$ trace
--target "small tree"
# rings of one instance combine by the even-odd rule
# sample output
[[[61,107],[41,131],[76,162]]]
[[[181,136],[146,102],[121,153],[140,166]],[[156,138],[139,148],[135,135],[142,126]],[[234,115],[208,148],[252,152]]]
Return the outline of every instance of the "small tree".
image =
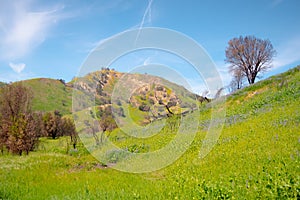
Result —
[[[71,142],[74,149],[76,149],[77,142],[78,140],[78,136],[74,122],[74,121],[68,118],[63,118],[62,121],[63,131],[63,135],[70,136]]]
[[[100,128],[102,129],[101,140],[101,144],[103,141],[103,139],[105,132],[109,131],[110,132],[116,128],[117,128],[117,125],[115,121],[112,116],[113,115],[104,115],[99,122]]]
[[[63,127],[62,123],[61,116],[58,111],[53,112],[55,113],[46,113],[43,117],[43,127],[44,135],[48,137],[52,137],[50,138],[55,139],[58,137],[63,135]]]
[[[239,38],[235,38],[231,39],[228,43],[228,47],[226,49],[226,57],[225,61],[231,64],[229,70],[232,74],[236,71],[240,70],[247,79],[249,84],[253,84],[258,74],[265,71],[271,67],[272,60],[276,53],[270,41],[268,40],[264,40],[257,38],[253,36],[248,36],[244,37],[240,36]]]
[[[237,70],[233,71],[233,76],[229,86],[230,87],[230,91],[233,92],[242,88],[244,83],[244,79],[243,72],[239,69],[235,69]]]
[[[31,91],[20,83],[16,83],[5,86],[1,89],[0,102],[0,143],[1,151],[3,152],[5,146],[11,153],[22,155],[24,151],[28,154],[28,152],[33,150],[35,145],[37,144],[40,131],[40,125],[36,119],[37,115],[34,115],[31,111],[31,100],[33,96]]]
[[[102,129],[101,140],[101,144],[103,141],[103,139],[105,132],[109,131],[110,132],[116,128],[117,128],[117,125],[114,119],[113,118],[112,112],[112,108],[111,106],[106,106],[102,112],[102,115],[100,117],[99,124],[101,131]]]
[[[171,107],[178,105],[177,104],[177,103],[176,99],[173,99],[166,103],[164,102],[162,98],[158,98],[155,93],[154,95],[155,97],[158,102],[159,105],[163,105],[166,109],[168,113],[167,112],[167,116],[171,116],[175,114],[171,111]],[[162,86],[160,87],[158,87],[158,91],[160,91],[164,89]]]
[[[3,123],[3,121],[1,117],[1,114],[0,117],[0,148],[2,155],[4,152],[4,150],[6,145],[8,134],[9,125],[7,123]]]
[[[84,125],[87,127],[83,130],[86,131],[90,131],[92,134],[95,140],[97,146],[100,145],[100,141],[98,136],[97,133],[98,131],[99,133],[99,124],[95,120],[93,124],[89,124],[91,123],[87,120],[85,120],[84,123]]]
[[[30,151],[34,150],[34,148],[38,141],[39,135],[39,129],[35,121],[34,116],[33,114],[22,114],[20,115],[19,115],[18,119],[13,122],[10,127],[8,136],[7,141],[6,143],[9,150],[13,153],[17,154],[22,155],[22,152],[25,151],[27,155]]]
[[[223,87],[219,89],[218,89],[214,97],[214,99],[217,99],[221,97],[222,95],[222,93],[224,89],[224,87]]]

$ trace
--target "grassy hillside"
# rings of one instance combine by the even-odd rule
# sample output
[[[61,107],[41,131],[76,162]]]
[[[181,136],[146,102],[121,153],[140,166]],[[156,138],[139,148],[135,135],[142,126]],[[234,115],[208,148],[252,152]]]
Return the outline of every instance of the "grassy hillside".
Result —
[[[174,94],[176,94],[177,102],[183,102],[173,107],[178,109],[181,108],[185,111],[195,106],[195,95],[184,88],[161,78],[148,75],[138,74],[125,74],[111,70],[105,70],[97,71],[80,78],[76,78],[68,83],[63,83],[65,81],[46,78],[40,78],[21,81],[23,84],[31,89],[33,93],[32,107],[34,111],[41,111],[45,112],[57,110],[61,112],[62,115],[71,114],[72,110],[72,97],[76,83],[77,90],[74,92],[80,96],[80,102],[73,102],[75,107],[86,109],[86,102],[93,102],[95,101],[96,105],[111,105],[111,96],[116,84],[124,74],[131,81],[127,81],[124,85],[134,87],[145,84],[146,80],[152,83],[162,83],[165,85],[169,86],[168,91],[174,98]],[[148,115],[148,113],[139,109],[140,105],[144,104],[148,106],[153,106],[147,101],[142,101],[144,102],[134,100],[130,101],[124,100],[123,103],[128,104],[133,107],[134,112],[130,114],[136,115],[138,119],[137,123],[143,123]],[[168,93],[166,98],[163,98],[161,93],[157,93],[157,97],[164,99],[166,104],[170,99],[170,95]],[[135,97],[140,99],[140,97],[144,95],[139,92],[135,93]],[[92,96],[86,94],[86,91],[92,91]],[[0,82],[0,88],[6,84],[1,82]],[[166,114],[165,108],[163,110],[162,115]],[[101,84],[101,88],[97,87]]]
[[[82,90],[77,90],[78,94],[82,97],[81,100],[88,101],[88,95],[85,95],[84,90],[88,90],[92,91],[96,94],[95,99],[96,105],[102,105],[111,104],[111,95],[114,89],[115,84],[119,81],[118,80],[125,74],[111,70],[101,70],[87,75],[81,78],[76,78],[69,83],[65,83],[59,80],[45,78],[41,78],[33,79],[22,81],[23,84],[31,88],[34,96],[32,104],[33,110],[38,111],[50,111],[59,110],[63,115],[67,114],[71,114],[72,110],[72,98],[74,86],[75,82]],[[128,74],[129,79],[132,81],[138,81],[135,83],[142,83],[145,79],[153,81],[158,83],[162,82],[168,85],[172,86],[173,92],[175,91],[179,98],[183,100],[183,102],[191,102],[181,106],[185,107],[190,106],[195,98],[195,96],[184,88],[173,83],[171,83],[161,78],[148,75],[136,74]],[[146,116],[146,114],[139,109],[135,109],[138,116]],[[96,87],[97,86],[93,85],[98,83],[102,86],[100,91],[96,91]],[[139,103],[132,106],[138,108],[141,102]],[[6,85],[0,82],[0,87]],[[137,93],[138,98],[141,94]],[[144,119],[140,119],[141,123]],[[128,102],[131,104],[133,102]]]
[[[27,86],[32,89],[34,97],[32,102],[33,106],[33,110],[40,111],[51,111],[58,110],[63,114],[70,114],[72,110],[71,111],[72,101],[72,88],[68,87],[62,82],[58,80],[42,78],[37,78],[39,79],[32,79],[24,81],[23,82],[24,85]]]
[[[6,83],[0,82],[0,87],[2,87],[6,85]]]
[[[22,157],[7,155],[0,156],[0,199],[159,199],[300,199],[300,138],[299,134],[300,116],[300,67],[296,67],[288,72],[275,76],[239,91],[228,97],[226,103],[218,106],[219,109],[226,109],[227,113],[224,128],[216,146],[203,160],[198,157],[201,146],[207,132],[207,128],[211,115],[210,104],[203,105],[200,110],[200,123],[199,130],[193,142],[185,154],[170,166],[155,172],[139,174],[124,173],[110,168],[100,163],[87,152],[83,146],[79,145],[78,151],[68,151],[68,138],[61,138],[57,140],[43,139],[38,150],[27,156]],[[145,152],[154,151],[164,146],[175,137],[176,131],[167,125],[155,136],[143,140],[127,136],[117,129],[111,134],[110,138],[116,145],[133,152]],[[198,120],[195,112],[186,117],[193,118],[189,123],[194,123]],[[153,123],[161,123],[157,121]]]

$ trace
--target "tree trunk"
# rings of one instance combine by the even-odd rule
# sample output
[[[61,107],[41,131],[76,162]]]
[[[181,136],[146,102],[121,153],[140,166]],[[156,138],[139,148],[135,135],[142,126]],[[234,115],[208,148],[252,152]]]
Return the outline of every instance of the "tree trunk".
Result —
[[[103,138],[105,131],[103,131],[101,135],[101,143],[103,143]]]
[[[100,144],[99,139],[97,135],[95,130],[92,129],[92,133],[95,140],[97,146],[101,145]]]
[[[169,113],[169,114],[173,115],[174,114],[169,108],[166,104],[165,106],[166,108]]]
[[[252,77],[249,84],[254,84],[255,80],[255,76],[253,77]]]

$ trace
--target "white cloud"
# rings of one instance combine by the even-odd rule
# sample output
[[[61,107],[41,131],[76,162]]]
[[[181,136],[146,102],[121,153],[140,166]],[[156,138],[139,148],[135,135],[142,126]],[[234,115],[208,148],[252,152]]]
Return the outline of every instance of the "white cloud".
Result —
[[[5,1],[1,3],[0,14],[0,60],[14,60],[25,56],[29,53],[36,47],[42,43],[47,37],[49,33],[50,28],[60,20],[63,16],[58,12],[63,9],[63,6],[57,6],[37,11],[34,11],[33,1],[25,1],[17,0],[15,1]]]
[[[21,63],[17,63],[17,64],[10,62],[9,65],[16,73],[20,73],[25,69],[26,65],[27,64]]]
[[[275,48],[277,51],[277,55],[274,59],[273,63],[274,69],[286,66],[290,64],[292,64],[298,61],[300,61],[300,53],[299,55],[300,49],[300,37],[296,38],[293,38],[288,41],[284,44],[283,45],[279,45],[279,47]]]
[[[208,88],[205,82],[200,78],[186,78],[186,80],[189,85],[189,86],[190,87],[184,86],[192,92],[196,94],[197,94],[201,95],[204,91],[208,90]]]
[[[147,65],[151,63],[150,58],[149,56],[148,58],[144,60],[143,65]]]

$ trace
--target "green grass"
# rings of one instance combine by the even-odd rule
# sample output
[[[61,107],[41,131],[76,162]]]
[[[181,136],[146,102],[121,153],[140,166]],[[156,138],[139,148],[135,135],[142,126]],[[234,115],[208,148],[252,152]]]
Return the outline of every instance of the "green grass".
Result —
[[[38,111],[51,111],[58,110],[63,114],[67,114],[71,113],[72,101],[72,88],[66,86],[61,82],[58,80],[42,78],[37,78],[39,79],[34,79],[23,81],[23,84],[28,87],[32,89],[34,97],[33,100],[33,110]]]
[[[210,153],[203,159],[199,159],[199,152],[207,132],[207,128],[211,115],[208,103],[200,108],[200,123],[199,130],[193,142],[184,155],[170,166],[151,173],[135,174],[121,172],[105,166],[94,158],[87,152],[81,143],[78,147],[78,151],[68,151],[69,138],[64,137],[57,140],[42,138],[39,148],[27,156],[14,156],[6,154],[0,157],[0,199],[300,199],[300,138],[299,134],[300,116],[299,100],[300,96],[300,75],[299,67],[293,70],[266,80],[237,92],[228,98],[224,105],[218,105],[217,109],[226,107],[227,113],[224,128],[216,145]],[[133,151],[137,149],[141,152],[153,151],[162,147],[174,137],[176,131],[167,126],[157,135],[143,140],[127,136],[119,130],[115,130],[110,137],[113,142],[122,148]],[[283,79],[288,83],[281,86]],[[198,120],[195,116],[191,122],[192,123]]]
[[[31,89],[33,93],[32,107],[34,111],[40,111],[47,112],[56,110],[60,111],[64,115],[71,114],[72,110],[72,95],[74,91],[72,86],[76,81],[76,80],[80,82],[80,78],[76,78],[69,83],[65,84],[58,80],[45,78],[36,78],[38,79],[33,79],[22,81],[23,84]],[[82,105],[79,103],[85,103],[90,102],[95,100],[95,103],[101,105],[108,103],[111,98],[110,94],[111,95],[119,78],[123,74],[118,72],[112,71],[107,72],[102,70],[97,72],[91,73],[82,78],[90,87],[94,86],[95,81],[100,79],[102,73],[108,73],[109,77],[103,89],[106,94],[102,96],[96,95],[94,100],[94,96],[89,97],[88,95],[84,94],[80,91],[76,90],[76,94],[78,97],[77,102],[75,102],[75,108],[86,108],[90,105]],[[195,98],[189,91],[182,87],[158,77],[148,75],[138,74],[127,74],[129,78],[141,82],[146,79],[150,79],[154,81],[162,82],[169,86],[173,88],[173,89],[182,101],[191,104],[195,103]],[[141,117],[137,121],[141,122],[145,120],[142,116],[149,115],[146,113],[142,113],[136,109],[138,117]],[[0,87],[5,84],[0,82]],[[115,73],[118,77],[113,77]],[[123,95],[119,95],[122,97]]]
[[[2,82],[0,82],[0,87],[2,87],[6,85],[6,83]]]

